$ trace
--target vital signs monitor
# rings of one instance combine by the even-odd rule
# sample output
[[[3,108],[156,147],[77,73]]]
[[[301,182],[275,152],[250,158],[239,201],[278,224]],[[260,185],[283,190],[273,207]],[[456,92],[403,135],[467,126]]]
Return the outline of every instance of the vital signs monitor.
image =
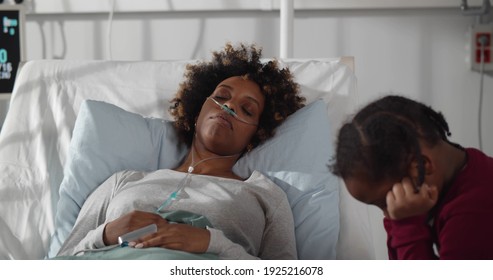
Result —
[[[0,6],[0,94],[11,93],[14,86],[17,71],[24,58],[24,40],[23,36],[24,22],[24,11],[22,5],[10,5],[4,4]]]

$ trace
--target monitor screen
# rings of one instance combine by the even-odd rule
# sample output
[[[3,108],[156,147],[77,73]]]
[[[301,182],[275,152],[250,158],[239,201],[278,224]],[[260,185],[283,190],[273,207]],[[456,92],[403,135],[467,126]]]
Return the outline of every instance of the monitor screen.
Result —
[[[11,93],[14,86],[17,71],[20,63],[23,59],[22,42],[22,33],[23,17],[22,10],[16,6],[0,5],[0,93]]]

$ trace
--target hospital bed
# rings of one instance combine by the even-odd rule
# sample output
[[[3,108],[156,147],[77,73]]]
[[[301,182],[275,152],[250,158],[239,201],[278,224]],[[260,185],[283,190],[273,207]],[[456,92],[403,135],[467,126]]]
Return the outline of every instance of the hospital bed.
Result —
[[[171,131],[165,129],[171,120],[168,110],[172,98],[182,80],[186,64],[196,61],[142,61],[136,62],[96,61],[41,60],[26,62],[20,70],[11,99],[10,108],[0,135],[0,259],[43,259],[53,256],[70,231],[79,209],[92,190],[113,171],[123,169],[153,170],[174,167],[185,153]],[[354,200],[346,191],[342,181],[331,174],[327,166],[333,153],[335,135],[339,126],[356,107],[356,80],[352,56],[327,59],[279,59],[281,66],[290,68],[301,87],[302,94],[306,99],[307,106],[292,116],[279,128],[275,137],[256,149],[235,166],[235,171],[245,176],[255,168],[266,174],[285,191],[292,208],[295,222],[298,252],[300,259],[371,259],[375,257],[368,207]],[[130,150],[126,155],[122,150]]]

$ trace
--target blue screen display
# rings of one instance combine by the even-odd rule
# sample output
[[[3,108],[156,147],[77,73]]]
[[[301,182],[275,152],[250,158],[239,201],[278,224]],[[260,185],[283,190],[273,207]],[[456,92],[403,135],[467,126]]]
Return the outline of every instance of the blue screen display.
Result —
[[[18,67],[21,60],[20,24],[19,11],[13,10],[0,10],[0,93],[8,93],[12,92]]]

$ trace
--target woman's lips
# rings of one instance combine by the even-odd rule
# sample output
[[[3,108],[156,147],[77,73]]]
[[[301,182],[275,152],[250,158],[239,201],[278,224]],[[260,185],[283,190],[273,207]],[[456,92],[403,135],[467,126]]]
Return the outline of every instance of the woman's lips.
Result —
[[[222,113],[220,113],[216,115],[211,118],[214,119],[221,124],[222,124],[231,129],[232,130],[233,130],[233,126],[230,120],[230,116],[228,114]]]

